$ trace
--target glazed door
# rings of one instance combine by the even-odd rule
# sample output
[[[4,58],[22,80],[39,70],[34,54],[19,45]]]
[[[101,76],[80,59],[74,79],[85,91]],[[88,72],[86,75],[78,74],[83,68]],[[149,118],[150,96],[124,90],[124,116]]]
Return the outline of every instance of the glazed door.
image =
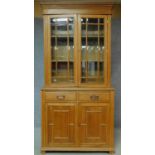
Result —
[[[74,106],[68,106],[58,105],[60,106],[53,105],[49,105],[48,107],[47,116],[48,114],[47,127],[48,132],[47,133],[47,137],[48,145],[53,147],[56,146],[63,146],[74,145],[75,143],[75,110]],[[56,104],[61,104],[59,103],[58,103]]]
[[[106,16],[98,15],[83,15],[79,16],[79,41],[80,63],[80,72],[79,83],[85,85],[90,85],[88,84],[94,85],[98,85],[102,84],[102,87],[105,83],[106,85],[107,75],[107,56],[106,52],[107,52],[106,46],[107,38],[107,33]]]
[[[90,103],[87,103],[87,105],[84,104],[80,106],[79,115],[79,123],[80,129],[79,127],[80,141],[80,145],[83,146],[104,146],[108,144],[109,131],[108,120],[109,109],[109,105],[105,104],[99,106],[95,106],[95,104],[91,106]]]
[[[45,32],[45,63],[46,83],[50,85],[51,84],[61,85],[65,84],[70,85],[75,85],[76,83],[76,76],[77,78],[76,69],[76,38],[77,40],[76,33],[76,16],[70,15],[52,15],[50,16],[45,16],[44,28]]]

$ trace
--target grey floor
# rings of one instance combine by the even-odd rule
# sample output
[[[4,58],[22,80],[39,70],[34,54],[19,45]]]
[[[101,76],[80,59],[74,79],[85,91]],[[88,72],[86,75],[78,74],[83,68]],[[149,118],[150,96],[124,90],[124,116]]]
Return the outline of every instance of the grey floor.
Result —
[[[41,136],[40,131],[41,131],[40,128],[34,128],[34,155],[41,155],[40,151],[41,139],[40,134]],[[89,155],[87,154],[92,155],[109,155],[109,153],[99,152],[101,153],[95,152],[81,152],[83,153],[79,152],[53,152],[51,153],[46,153],[46,155],[75,155],[73,154],[80,155]],[[117,128],[115,130],[115,155],[121,155],[121,130]]]

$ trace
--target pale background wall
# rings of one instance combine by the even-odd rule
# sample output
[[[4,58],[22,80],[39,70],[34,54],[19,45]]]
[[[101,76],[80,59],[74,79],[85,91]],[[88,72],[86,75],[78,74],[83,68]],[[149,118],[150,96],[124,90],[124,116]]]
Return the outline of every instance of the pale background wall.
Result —
[[[40,102],[40,89],[42,88],[44,81],[44,75],[43,56],[43,22],[42,18],[35,18],[34,21],[34,126],[36,127],[40,127],[41,123]],[[112,84],[115,89],[116,89],[115,104],[115,127],[121,127],[121,20],[119,19],[112,19]]]

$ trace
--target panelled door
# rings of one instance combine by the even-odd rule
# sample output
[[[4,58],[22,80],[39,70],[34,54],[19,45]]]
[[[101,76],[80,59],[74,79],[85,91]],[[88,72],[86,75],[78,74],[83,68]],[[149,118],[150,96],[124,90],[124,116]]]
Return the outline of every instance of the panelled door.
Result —
[[[108,71],[110,67],[108,66],[110,63],[108,59],[109,52],[108,48],[110,43],[108,42],[109,36],[109,28],[107,24],[108,16],[104,15],[48,15],[44,17],[44,32],[45,40],[44,38],[45,56],[44,54],[45,60],[45,83],[48,85],[63,86],[75,86],[79,85],[84,86],[92,86],[96,85],[100,87],[107,85],[108,77]]]
[[[101,86],[106,85],[107,77],[107,17],[102,15],[79,15],[78,21],[79,35],[78,39],[79,41],[79,65],[80,69],[79,78],[79,83],[82,85],[99,85]]]
[[[75,108],[74,106],[52,105],[48,105],[47,116],[48,114],[47,118],[48,140],[48,145],[51,146],[63,146],[74,145],[75,143]],[[59,104],[58,102],[57,104]]]
[[[75,146],[77,145],[76,140],[77,137],[78,139],[80,147],[81,146],[106,146],[110,143],[108,142],[109,134],[109,112],[110,114],[109,108],[110,108],[108,104],[100,103],[80,103],[78,110],[79,109],[78,115],[75,111],[75,106],[52,105],[48,105],[47,108],[47,142],[48,146],[65,146],[70,145]],[[77,116],[78,118],[78,132],[76,132],[77,123],[76,120]],[[60,103],[55,103],[58,104]]]
[[[79,124],[80,128],[79,129],[80,145],[87,146],[103,146],[108,145],[109,131],[108,118],[109,120],[109,106],[108,104],[104,104],[99,106],[96,106],[95,104],[91,106],[90,103],[84,104],[84,103],[80,106],[79,111]],[[99,104],[98,102],[97,104]]]
[[[76,50],[77,44],[77,39],[76,32],[77,34],[76,25],[77,27],[76,20],[76,16],[74,15],[51,15],[49,16],[45,16],[44,19],[45,20],[44,25],[44,29],[45,39],[44,43],[45,49],[45,56],[44,56],[46,60],[45,63],[45,73],[46,83],[49,85],[68,85],[66,86],[76,85],[77,77],[77,68],[76,70],[77,64],[76,66],[77,60],[77,48]]]

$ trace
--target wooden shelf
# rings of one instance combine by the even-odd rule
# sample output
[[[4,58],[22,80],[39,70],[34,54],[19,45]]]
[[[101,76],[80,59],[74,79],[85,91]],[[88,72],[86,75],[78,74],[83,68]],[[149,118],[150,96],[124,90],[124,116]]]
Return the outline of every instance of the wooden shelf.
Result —
[[[70,61],[66,60],[51,60],[51,62],[69,62],[73,63],[75,61],[73,60],[68,60]]]
[[[73,35],[69,35],[60,34],[56,35],[51,35],[52,38],[69,38],[67,37],[71,38],[75,38],[74,37]],[[60,36],[59,37],[59,35],[60,35]]]
[[[87,38],[98,38],[99,37],[94,35],[90,36],[91,35],[87,36],[88,37]],[[99,38],[104,38],[104,36],[100,36]],[[86,38],[85,36],[81,36],[82,38]]]
[[[96,23],[87,23],[87,25],[97,25],[95,26],[101,25],[101,26],[105,24],[103,23],[98,23],[100,24]],[[86,25],[86,23],[81,23],[82,25]]]
[[[66,26],[67,27],[67,24],[56,23],[55,25],[55,23],[51,23],[51,26]],[[68,25],[71,26],[75,25],[73,24],[75,23],[69,23]]]
[[[100,34],[98,37],[98,34],[89,34],[88,32],[87,37],[90,38],[99,38],[97,37],[102,38],[104,37],[104,34]],[[81,38],[82,37],[86,37],[86,34],[82,34]]]
[[[69,76],[52,76],[52,80],[53,78],[56,79],[58,78],[59,79],[63,78],[61,79],[66,79],[64,78],[68,79],[67,78],[73,79],[75,77],[71,76],[67,77]]]
[[[102,63],[103,62],[104,64],[104,60],[81,60],[81,62],[98,62]]]
[[[81,77],[81,79],[87,79],[85,78],[90,79],[102,79],[104,77],[99,77],[99,78],[96,76],[89,76],[87,77]]]
[[[62,35],[60,34],[56,36],[56,35],[51,35],[51,38],[66,38],[69,37],[69,38],[74,38],[74,36],[73,35],[69,35],[70,36],[64,35],[63,34]],[[95,36],[94,34],[90,34],[88,33],[88,36],[87,36],[88,38],[98,38],[98,35],[96,34]],[[99,35],[99,38],[104,38],[104,34],[103,35]],[[82,34],[82,36],[81,36],[82,38],[86,38],[86,35],[84,35]],[[60,35],[60,36],[59,36]]]

